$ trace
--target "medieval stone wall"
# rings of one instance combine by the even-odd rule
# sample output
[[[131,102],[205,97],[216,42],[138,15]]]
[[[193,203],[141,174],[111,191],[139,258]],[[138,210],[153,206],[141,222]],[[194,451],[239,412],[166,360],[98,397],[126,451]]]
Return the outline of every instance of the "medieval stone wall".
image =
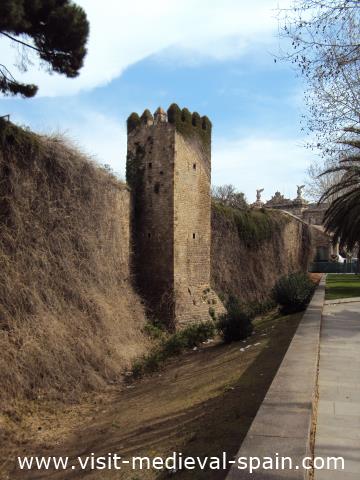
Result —
[[[221,209],[212,209],[210,188],[211,182],[211,123],[207,118],[172,105],[166,114],[160,107],[153,116],[147,109],[141,117],[133,113],[128,120],[127,180],[132,192],[132,265],[137,285],[153,315],[172,328],[208,319],[210,315],[222,313],[224,308],[216,293],[232,293],[242,301],[262,301],[269,296],[272,288],[279,277],[293,271],[306,271],[312,255],[309,225],[300,219],[285,213],[255,210],[244,221],[244,225],[234,223],[231,211],[228,217],[220,215]],[[279,208],[279,194],[273,203]],[[292,203],[300,208],[302,203],[298,201]],[[238,231],[243,227],[249,231]]]
[[[312,225],[321,225],[323,224],[324,214],[326,210],[327,206],[328,205],[309,205],[307,209],[303,211],[302,216],[303,219],[308,223]]]
[[[237,226],[232,220],[225,216],[217,209],[213,208],[212,213],[211,273],[211,282],[212,286],[218,294],[233,294],[243,302],[262,302],[268,299],[274,285],[278,278],[291,272],[302,271],[307,271],[307,267],[313,256],[313,252],[310,228],[305,222],[282,213],[277,213],[278,220],[280,221],[279,228],[275,228],[268,238],[256,244],[252,242],[246,242],[242,239]]]
[[[196,136],[185,137],[180,133],[176,132],[176,142],[174,196],[174,269],[176,308],[176,317],[180,324],[203,319],[208,315],[209,307],[215,299],[208,290],[210,286],[210,247],[211,237],[210,224],[211,206],[210,183],[210,151],[204,148],[201,141]]]
[[[175,252],[175,283],[182,283],[184,279],[191,285],[208,285],[210,276],[210,210],[211,206],[210,185],[210,160],[202,149],[196,138],[185,139],[181,134],[176,133],[175,175],[174,190],[174,230]]]
[[[169,122],[165,112],[158,108],[153,119],[150,113],[144,112],[141,119],[134,114],[129,117],[130,130],[128,136],[127,179],[132,190],[132,200],[133,204],[132,221],[133,269],[138,286],[155,316],[164,320],[169,325],[179,325],[209,319],[210,309],[218,310],[223,308],[220,301],[210,287],[210,244],[211,240],[210,219],[211,204],[210,185],[210,154],[211,124],[197,114],[192,115],[185,108],[183,117],[180,110],[169,109]]]
[[[161,123],[157,125],[143,125],[128,134],[127,179],[132,191],[132,229],[133,271],[137,285],[140,291],[148,301],[149,305],[157,306],[155,313],[159,316],[171,316],[173,307],[173,283],[174,263],[173,246],[174,224],[173,210],[174,154],[175,144],[173,127],[167,123]]]
[[[331,236],[325,233],[323,227],[319,225],[311,225],[312,236],[313,238],[313,242],[315,249],[313,259],[315,262],[322,261],[332,261],[332,255],[338,256],[338,250],[338,246],[334,247],[333,248]]]

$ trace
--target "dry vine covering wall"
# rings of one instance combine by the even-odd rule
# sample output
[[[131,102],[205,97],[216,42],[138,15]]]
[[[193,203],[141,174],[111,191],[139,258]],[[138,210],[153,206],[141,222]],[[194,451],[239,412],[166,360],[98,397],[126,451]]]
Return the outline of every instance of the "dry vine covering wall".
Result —
[[[0,402],[9,397],[24,396],[37,399],[44,392],[63,398],[75,397],[83,391],[102,388],[108,380],[116,381],[132,359],[144,351],[148,342],[141,332],[145,319],[141,302],[132,289],[129,277],[129,192],[127,187],[102,168],[97,166],[62,139],[39,136],[3,121],[0,124],[0,370]]]

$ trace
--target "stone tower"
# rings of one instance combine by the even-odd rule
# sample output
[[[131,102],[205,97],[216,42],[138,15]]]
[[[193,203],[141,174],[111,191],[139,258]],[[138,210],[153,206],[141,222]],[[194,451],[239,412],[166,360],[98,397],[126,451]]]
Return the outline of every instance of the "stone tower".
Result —
[[[223,306],[210,287],[211,198],[210,189],[211,157],[211,124],[207,117],[201,117],[196,113],[191,114],[187,109],[180,110],[174,103],[166,112],[159,107],[153,116],[147,109],[140,117],[134,112],[127,120],[128,132],[127,180],[132,192],[133,213],[132,218],[133,269],[137,284],[150,309],[157,318],[172,328],[188,323],[206,320]]]

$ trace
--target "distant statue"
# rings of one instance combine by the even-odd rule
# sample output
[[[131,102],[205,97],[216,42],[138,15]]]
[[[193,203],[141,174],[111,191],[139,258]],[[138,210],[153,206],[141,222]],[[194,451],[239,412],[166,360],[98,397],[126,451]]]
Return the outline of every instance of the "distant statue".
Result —
[[[264,190],[264,188],[260,189],[257,189],[256,192],[256,199],[257,203],[260,203],[261,201],[261,194]]]
[[[302,185],[298,186],[297,184],[297,199],[302,199],[302,191],[305,187],[305,185]]]

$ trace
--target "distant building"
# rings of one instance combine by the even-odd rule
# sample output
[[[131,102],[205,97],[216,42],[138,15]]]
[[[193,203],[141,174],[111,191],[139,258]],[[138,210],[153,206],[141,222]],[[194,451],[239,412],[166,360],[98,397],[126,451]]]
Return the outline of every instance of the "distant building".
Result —
[[[286,198],[278,191],[273,195],[269,201],[261,205],[261,207],[281,210],[299,218],[311,226],[311,229],[315,248],[314,257],[314,262],[333,261],[337,260],[339,253],[338,246],[332,246],[332,236],[325,232],[323,225],[324,214],[327,208],[327,204],[322,204],[310,203],[302,197],[303,185],[297,187],[297,197],[293,199]],[[254,208],[258,206],[258,197],[257,201],[253,204]]]

